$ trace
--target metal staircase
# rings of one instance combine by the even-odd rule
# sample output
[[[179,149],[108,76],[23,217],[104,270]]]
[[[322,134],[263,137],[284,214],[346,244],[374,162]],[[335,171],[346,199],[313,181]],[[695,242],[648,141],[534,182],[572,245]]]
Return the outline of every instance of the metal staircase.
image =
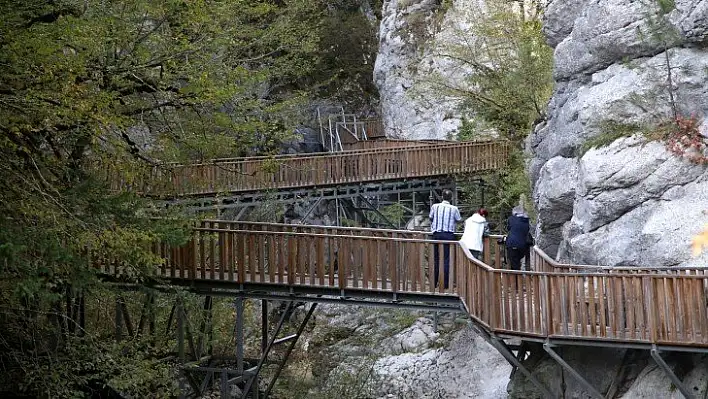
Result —
[[[320,137],[322,145],[327,151],[331,152],[344,151],[347,145],[379,137],[385,137],[380,126],[380,122],[376,120],[366,120],[358,119],[355,114],[347,114],[341,106],[339,112],[325,115],[319,107],[317,113],[320,130]]]

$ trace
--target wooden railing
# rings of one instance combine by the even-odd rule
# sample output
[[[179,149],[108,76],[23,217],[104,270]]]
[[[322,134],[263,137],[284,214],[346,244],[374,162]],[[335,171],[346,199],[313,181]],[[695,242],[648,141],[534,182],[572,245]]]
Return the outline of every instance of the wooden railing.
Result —
[[[581,271],[546,271],[522,272],[506,270],[494,270],[471,260],[461,258],[468,265],[457,270],[470,272],[457,278],[468,282],[467,290],[460,293],[468,306],[472,315],[495,331],[551,337],[629,341],[678,345],[693,345],[708,346],[708,305],[707,301],[708,277],[705,269],[680,270],[661,269],[617,270],[583,267]],[[548,259],[536,259],[536,265],[545,270]],[[545,255],[537,249],[534,256]]]
[[[317,287],[333,287],[341,289],[367,289],[414,293],[431,293],[455,295],[452,287],[434,286],[434,274],[433,254],[435,246],[440,250],[438,275],[439,281],[443,280],[443,245],[450,245],[450,276],[452,285],[456,285],[454,269],[457,253],[454,249],[455,242],[434,241],[419,239],[291,232],[287,231],[255,231],[230,229],[230,225],[217,222],[204,222],[205,227],[195,228],[193,237],[187,244],[176,248],[161,244],[154,249],[165,261],[158,269],[157,276],[175,279],[198,280],[215,280],[223,282],[307,285]],[[111,264],[100,264],[102,272],[112,273]]]
[[[375,140],[366,140],[344,145],[344,150],[365,150],[381,148],[417,147],[420,146],[424,146],[440,144],[447,144],[451,142],[440,140],[411,140],[389,139],[377,139]]]
[[[154,249],[166,261],[158,268],[157,275],[174,281],[211,280],[227,283],[256,283],[295,286],[329,287],[341,290],[366,290],[417,294],[458,296],[472,317],[491,331],[523,336],[701,346],[708,347],[708,275],[705,269],[644,271],[610,271],[606,268],[549,271],[543,262],[552,263],[539,249],[535,251],[537,271],[515,271],[494,268],[472,257],[468,251],[456,242],[433,241],[419,238],[425,233],[385,230],[304,226],[293,226],[292,231],[278,231],[278,225],[264,223],[250,225],[239,222],[205,221],[195,230],[192,238],[187,244],[177,248],[160,245]],[[450,278],[448,288],[434,282],[443,280],[443,245],[450,245]],[[500,250],[490,242],[484,259],[493,259]],[[105,273],[114,273],[112,264],[98,265]],[[440,252],[436,274],[433,254],[436,246]]]
[[[241,221],[206,220],[200,223],[202,228],[217,227],[223,229],[258,231],[278,231],[332,235],[346,235],[380,237],[431,240],[433,234],[429,231],[418,231],[408,230],[334,226],[304,225],[260,222]],[[483,238],[483,250],[482,259],[484,263],[492,267],[501,269],[503,265],[502,259],[504,256],[503,252],[505,247],[500,242],[501,235],[491,235]],[[462,233],[456,233],[457,240],[461,237]]]
[[[580,272],[602,274],[659,274],[682,275],[689,275],[708,276],[708,267],[677,267],[673,266],[667,267],[656,266],[652,267],[640,266],[611,266],[570,264],[557,262],[547,255],[540,248],[534,247],[531,253],[533,258],[532,262],[535,266],[534,270],[546,272]]]
[[[508,160],[509,143],[502,141],[487,141],[446,144],[417,147],[393,148],[344,152],[324,155],[263,157],[218,160],[208,163],[181,165],[171,164],[153,168],[140,179],[133,181],[111,180],[114,191],[128,190],[146,195],[165,196],[206,195],[220,193],[333,185],[345,183],[376,181],[493,170],[505,166]]]

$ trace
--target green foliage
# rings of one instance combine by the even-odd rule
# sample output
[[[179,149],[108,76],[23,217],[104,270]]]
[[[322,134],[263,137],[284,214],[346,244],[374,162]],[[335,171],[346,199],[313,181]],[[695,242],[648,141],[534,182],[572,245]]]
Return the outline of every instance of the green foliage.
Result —
[[[460,31],[460,36],[465,39],[440,49],[441,55],[470,69],[467,82],[460,86],[452,86],[439,76],[433,76],[428,83],[443,93],[462,98],[464,112],[484,120],[504,137],[514,141],[520,141],[527,135],[535,121],[545,117],[544,110],[552,92],[553,85],[552,70],[552,49],[546,44],[541,28],[540,16],[515,10],[507,2],[493,1],[488,3],[488,10],[475,16],[476,23],[470,32]]]
[[[457,129],[457,134],[454,138],[460,141],[472,141],[485,138],[493,138],[491,134],[494,130],[491,124],[482,119],[469,119],[462,117],[461,126]],[[453,140],[453,137],[449,138]]]
[[[637,34],[640,39],[660,48],[663,50],[665,63],[662,65],[658,65],[659,75],[657,79],[657,86],[661,88],[662,93],[658,95],[652,95],[649,100],[655,102],[663,96],[668,97],[668,103],[671,110],[671,118],[678,119],[680,112],[680,105],[676,95],[676,91],[674,87],[673,77],[675,72],[674,67],[671,62],[671,48],[681,43],[684,39],[679,32],[669,19],[669,14],[676,8],[674,0],[641,0],[647,11],[644,14],[645,26],[637,27]]]
[[[490,214],[489,221],[493,221],[495,216],[499,218],[499,222],[502,222],[511,209],[519,203],[520,197],[531,198],[531,189],[530,180],[525,168],[525,159],[523,151],[517,148],[510,153],[510,157],[508,165],[500,171],[488,175],[483,178],[485,182],[485,202],[486,208]],[[461,190],[468,194],[468,198],[474,202],[466,204],[470,208],[474,209],[480,205],[476,200],[474,194],[480,188],[475,181],[462,181]],[[533,209],[526,202],[526,209],[532,220],[535,220],[535,214]]]
[[[102,1],[0,1],[0,279],[0,343],[14,351],[0,350],[0,374],[17,377],[4,385],[40,397],[73,397],[92,378],[109,378],[115,386],[139,397],[169,395],[170,388],[155,382],[165,377],[166,369],[143,360],[150,354],[134,341],[118,348],[86,338],[79,340],[64,330],[72,315],[62,306],[66,292],[81,289],[91,292],[104,287],[93,268],[100,262],[113,265],[121,278],[133,282],[149,281],[162,260],[150,250],[157,241],[176,245],[188,240],[190,220],[177,213],[154,208],[149,201],[111,188],[109,182],[134,182],[158,162],[273,153],[301,119],[302,105],[314,94],[339,93],[341,78],[354,81],[346,90],[358,91],[370,77],[376,40],[370,24],[357,18],[355,5],[330,8],[332,1],[289,0],[179,1],[168,0]],[[356,31],[333,36],[327,31],[340,23]]]
[[[385,218],[396,226],[399,226],[406,221],[404,219],[405,213],[405,208],[399,203],[396,203],[382,207],[379,211]],[[380,223],[385,223],[385,220],[376,220]],[[378,219],[382,219],[378,215],[374,215],[374,217],[378,217]]]
[[[340,0],[328,7],[321,24],[321,38],[319,46],[323,54],[319,69],[312,74],[309,79],[313,79],[322,83],[318,90],[318,95],[324,97],[331,97],[344,104],[349,109],[355,109],[368,104],[377,97],[378,93],[372,78],[374,64],[378,48],[378,23],[372,24],[361,10],[362,0]],[[374,9],[380,12],[382,5],[374,5]]]
[[[367,367],[360,367],[353,369],[345,366],[335,369],[328,377],[328,384],[321,389],[313,393],[309,392],[301,398],[323,399],[334,398],[341,398],[364,399],[373,397],[374,393],[372,387],[375,379],[373,371],[373,364],[376,359],[371,359],[365,363],[370,365]]]
[[[453,86],[441,76],[432,76],[427,83],[434,89],[462,100],[461,114],[473,115],[474,120],[464,120],[458,132],[458,140],[472,140],[496,132],[496,136],[511,140],[514,146],[521,147],[521,143],[531,131],[535,123],[545,118],[545,109],[553,89],[552,65],[553,51],[545,42],[538,5],[531,4],[535,9],[519,9],[505,1],[490,1],[486,10],[479,10],[475,16],[475,25],[459,32],[461,39],[455,44],[439,49],[442,56],[469,69],[467,81],[461,85]],[[519,150],[513,154],[509,166],[504,170],[486,177],[488,194],[486,203],[491,213],[504,216],[517,202],[520,194],[531,196],[530,185],[525,169],[522,152]],[[468,184],[468,191],[477,190],[475,185]]]
[[[176,386],[171,382],[175,379],[174,372],[168,364],[147,358],[147,347],[141,347],[134,342],[121,345],[112,343],[108,340],[99,340],[75,339],[64,347],[60,362],[47,356],[32,357],[31,362],[24,363],[26,358],[22,356],[20,366],[26,373],[19,388],[24,391],[37,392],[39,396],[56,398],[83,397],[87,394],[86,388],[94,381],[104,381],[118,392],[143,397],[168,398],[176,394]]]
[[[610,120],[606,120],[601,122],[599,126],[600,130],[599,134],[585,141],[578,151],[580,157],[581,156],[591,149],[604,147],[623,137],[629,137],[635,134],[640,133],[644,130],[644,127],[633,123],[622,123]]]

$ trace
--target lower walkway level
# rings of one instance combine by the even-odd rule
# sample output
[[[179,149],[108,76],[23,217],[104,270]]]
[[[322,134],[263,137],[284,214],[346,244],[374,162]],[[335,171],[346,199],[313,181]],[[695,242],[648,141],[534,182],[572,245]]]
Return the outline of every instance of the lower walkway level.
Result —
[[[576,345],[649,349],[657,362],[686,397],[691,397],[660,356],[660,351],[708,352],[708,268],[619,268],[558,264],[537,248],[531,252],[533,271],[514,271],[502,268],[502,250],[495,237],[486,238],[482,260],[475,259],[458,241],[432,241],[427,233],[411,231],[295,225],[208,220],[195,227],[191,239],[182,246],[157,245],[153,250],[165,261],[154,271],[156,285],[177,285],[210,297],[219,295],[268,300],[345,303],[372,306],[399,307],[466,313],[478,331],[515,367],[523,372],[546,393],[550,394],[521,363],[523,356],[514,354],[504,338],[540,343],[547,352],[580,381],[585,380],[552,349],[562,345]],[[101,271],[115,278],[122,268],[108,262],[99,265]],[[596,397],[602,397],[588,384],[588,390]],[[450,254],[447,268],[444,261],[446,250]]]

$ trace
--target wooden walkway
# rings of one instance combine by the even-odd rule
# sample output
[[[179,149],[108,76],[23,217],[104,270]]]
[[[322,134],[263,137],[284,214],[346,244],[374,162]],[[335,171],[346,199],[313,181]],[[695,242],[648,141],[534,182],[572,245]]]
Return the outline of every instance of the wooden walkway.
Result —
[[[499,334],[541,339],[595,340],[609,342],[708,347],[708,269],[638,269],[564,265],[556,263],[538,249],[533,252],[536,271],[514,271],[496,268],[475,259],[458,242],[451,242],[450,283],[447,289],[435,284],[433,254],[435,245],[441,250],[444,243],[429,240],[426,233],[406,231],[288,225],[218,221],[205,221],[195,228],[193,238],[184,246],[173,248],[162,245],[154,249],[166,260],[157,272],[157,276],[169,279],[173,284],[192,285],[198,282],[248,291],[250,286],[262,290],[309,288],[327,294],[380,296],[384,294],[429,301],[457,299],[474,320],[489,330]],[[499,266],[499,249],[494,238],[487,241],[485,261]],[[438,267],[438,280],[443,282],[443,267]],[[103,265],[103,271],[113,272],[113,266]]]
[[[209,162],[192,164],[168,164],[150,168],[131,181],[112,178],[108,170],[106,178],[111,182],[113,191],[130,191],[151,196],[167,197],[216,195],[215,194],[330,186],[349,183],[363,183],[390,180],[398,180],[472,172],[495,171],[508,163],[509,143],[505,141],[481,141],[477,142],[450,142],[442,144],[419,143],[402,146],[394,141],[393,147],[347,151],[336,153],[299,154],[290,156],[258,157],[213,160]]]
[[[558,264],[537,248],[532,252],[534,271],[514,271],[503,269],[501,251],[495,239],[487,239],[482,261],[477,260],[457,242],[431,241],[426,233],[409,231],[236,222],[208,220],[195,227],[191,240],[180,248],[160,244],[153,249],[165,260],[154,275],[176,285],[224,288],[250,294],[279,291],[294,294],[302,292],[346,298],[355,296],[383,300],[392,305],[402,300],[455,304],[487,331],[504,336],[516,336],[543,342],[550,340],[593,341],[626,346],[636,344],[708,349],[708,268],[632,268]],[[116,190],[131,190],[154,196],[191,196],[301,187],[314,187],[356,182],[369,182],[492,170],[507,165],[509,148],[506,142],[490,141],[446,144],[423,143],[402,147],[350,151],[334,154],[228,159],[190,165],[174,165],[153,169],[138,182],[113,182]],[[443,268],[439,267],[435,278],[434,250],[450,245],[450,283],[448,289],[434,283],[443,280]],[[98,265],[103,272],[115,275],[120,268],[107,261]]]

